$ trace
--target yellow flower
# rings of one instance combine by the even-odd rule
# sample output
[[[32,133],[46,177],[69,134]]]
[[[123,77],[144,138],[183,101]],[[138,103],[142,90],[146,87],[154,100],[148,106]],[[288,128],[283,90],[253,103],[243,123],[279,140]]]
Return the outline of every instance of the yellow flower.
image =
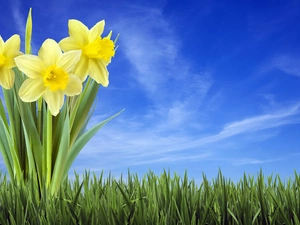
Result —
[[[66,37],[59,42],[60,48],[65,52],[72,50],[82,50],[82,54],[78,64],[75,68],[74,73],[80,77],[83,82],[88,75],[98,83],[100,83],[105,87],[107,87],[109,82],[108,79],[108,71],[106,67],[110,62],[115,53],[115,47],[114,42],[110,40],[112,32],[110,32],[107,37],[101,38],[102,31],[103,32],[105,23],[104,20],[100,21],[89,30],[84,24],[77,20],[72,19],[68,21],[69,33],[70,37]]]
[[[15,76],[14,71],[11,69],[16,66],[14,59],[17,56],[21,55],[20,48],[20,36],[18,35],[13,35],[13,36],[9,38],[5,43],[0,35],[0,84],[3,88],[8,89],[12,88],[13,85],[15,80]]]
[[[19,69],[30,78],[26,79],[20,88],[19,93],[20,98],[25,102],[32,102],[37,100],[42,96],[46,102],[52,115],[56,116],[62,107],[64,100],[64,95],[71,96],[80,94],[82,90],[82,83],[78,76],[74,75],[73,72],[74,67],[80,58],[81,50],[71,51],[63,54],[58,44],[53,39],[47,39],[42,45],[38,53],[38,56],[32,55],[24,55],[16,57],[15,61]]]

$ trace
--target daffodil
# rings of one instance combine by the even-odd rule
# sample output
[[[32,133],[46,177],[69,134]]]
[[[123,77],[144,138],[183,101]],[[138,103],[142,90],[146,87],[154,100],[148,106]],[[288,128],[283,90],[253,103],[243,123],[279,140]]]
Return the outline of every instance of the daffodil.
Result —
[[[114,43],[111,39],[111,31],[106,37],[102,38],[101,36],[103,32],[105,23],[104,20],[100,21],[89,30],[84,24],[77,20],[73,19],[68,22],[69,33],[70,37],[66,37],[59,42],[61,49],[65,52],[72,50],[82,50],[82,54],[80,60],[75,68],[74,73],[80,77],[83,82],[88,75],[98,83],[102,84],[104,87],[108,86],[108,73],[107,66],[110,62],[115,53],[115,47]]]
[[[68,96],[72,96],[80,94],[82,90],[82,83],[78,76],[74,75],[73,72],[74,67],[79,60],[82,52],[79,50],[70,51],[66,53],[62,53],[58,43],[51,39],[47,39],[42,45],[38,53],[38,56],[32,55],[22,55],[15,58],[15,61],[20,71],[27,75],[29,78],[24,81],[19,90],[19,95],[23,102],[33,102],[42,97],[46,102],[52,115],[56,116],[63,105],[64,101],[64,95]]]
[[[12,88],[13,85],[15,80],[15,76],[14,71],[11,69],[16,66],[14,59],[16,57],[22,54],[20,51],[20,36],[18,35],[12,35],[5,43],[3,40],[1,36],[0,37],[0,84],[3,88],[8,89]]]

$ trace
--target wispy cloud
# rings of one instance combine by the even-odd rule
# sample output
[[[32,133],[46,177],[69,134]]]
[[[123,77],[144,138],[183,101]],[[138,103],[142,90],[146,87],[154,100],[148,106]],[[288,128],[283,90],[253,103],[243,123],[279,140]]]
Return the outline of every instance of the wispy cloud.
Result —
[[[15,24],[17,28],[19,34],[23,35],[25,31],[25,19],[22,14],[21,11],[21,4],[22,2],[18,0],[12,0],[13,4],[10,5],[12,6],[11,8],[14,21]]]
[[[204,100],[213,83],[213,78],[209,71],[195,71],[194,66],[183,57],[180,52],[182,43],[179,35],[175,31],[172,23],[164,16],[162,8],[153,8],[137,6],[130,6],[128,14],[121,14],[122,19],[118,20],[112,27],[121,32],[120,44],[122,47],[122,51],[132,67],[132,76],[138,84],[137,88],[143,91],[151,103],[151,105],[147,105],[147,116],[164,122],[160,129],[178,126],[188,122],[193,118]]]
[[[278,69],[288,74],[296,76],[300,76],[300,58],[294,57],[290,55],[284,55],[280,56],[273,59],[269,65],[270,70],[272,68]]]
[[[14,26],[16,27],[17,31],[21,38],[21,51],[24,51],[24,44],[23,44],[25,40],[25,33],[26,25],[27,15],[29,8],[24,11],[24,8],[22,8],[22,1],[18,0],[14,0],[12,1],[13,3],[11,9],[13,18]],[[31,44],[32,52],[36,52],[37,50],[37,48],[35,43],[32,39],[31,41]],[[35,27],[34,24],[33,27]],[[35,33],[34,30],[33,33]]]
[[[266,131],[265,133],[273,135],[265,135],[265,138],[271,138],[279,133],[271,130],[280,128],[285,125],[299,123],[300,104],[297,103],[288,107],[283,107],[274,111],[225,124],[218,133],[209,135],[198,130],[195,134],[182,132],[171,126],[168,132],[162,130],[160,126],[151,125],[147,127],[148,123],[143,120],[139,120],[138,126],[135,121],[127,121],[119,118],[109,124],[101,131],[97,134],[79,156],[81,163],[87,162],[92,165],[101,165],[102,168],[107,168],[111,170],[115,170],[119,168],[126,168],[130,166],[141,165],[147,165],[182,162],[198,162],[210,160],[224,160],[232,165],[259,164],[271,163],[277,161],[282,160],[280,157],[272,159],[256,158],[247,157],[247,155],[239,156],[226,154],[227,145],[228,141],[232,139],[234,143],[234,148],[243,144],[244,139],[236,136],[247,134],[248,137],[251,134],[260,132],[258,139],[245,140],[249,143],[257,141],[261,141],[261,132]]]
[[[234,136],[242,134],[256,132],[262,130],[283,126],[283,125],[299,123],[300,120],[293,116],[299,115],[300,111],[300,104],[298,103],[287,108],[280,109],[267,114],[251,117],[240,121],[236,121],[225,125],[223,128],[218,134],[202,138],[193,142],[189,145],[190,147],[195,146],[200,146],[205,144],[217,142],[224,139]]]
[[[284,159],[286,158],[278,158],[268,159],[264,160],[255,158],[240,158],[242,159],[238,159],[232,160],[232,164],[238,166],[248,165],[251,164],[249,165],[253,164],[252,165],[258,164],[262,165],[260,164],[270,163],[283,160]]]
[[[177,69],[173,65],[180,65],[180,59],[178,59],[178,41],[174,35],[173,29],[169,23],[164,18],[162,14],[162,10],[158,8],[140,7],[130,7],[131,12],[123,17],[127,19],[121,19],[113,26],[122,33],[122,37],[120,41],[123,50],[127,58],[135,70],[134,77],[145,89],[150,94],[155,92],[165,83],[172,77],[174,79],[180,74],[172,72]],[[178,60],[177,64],[174,62]]]

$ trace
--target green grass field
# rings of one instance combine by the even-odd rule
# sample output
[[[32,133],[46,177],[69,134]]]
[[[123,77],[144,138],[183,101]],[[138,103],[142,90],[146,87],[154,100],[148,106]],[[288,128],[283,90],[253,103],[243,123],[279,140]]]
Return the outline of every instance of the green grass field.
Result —
[[[104,225],[125,224],[158,225],[163,224],[170,225],[197,224],[201,225],[212,224],[233,224],[248,225],[253,224],[257,225],[276,224],[300,224],[300,177],[295,170],[294,178],[282,183],[280,176],[265,177],[261,171],[255,178],[245,175],[239,182],[235,183],[224,177],[220,171],[217,177],[209,181],[203,173],[202,183],[198,184],[193,180],[189,179],[187,173],[182,177],[165,172],[158,176],[150,171],[142,178],[132,174],[116,179],[111,176],[104,178],[103,174],[97,177],[95,174],[85,173],[83,179],[77,175],[73,181],[66,180],[56,196],[51,196],[45,189],[40,192],[34,183],[30,181],[25,184],[18,184],[10,181],[2,174],[0,180],[0,224],[95,224]]]

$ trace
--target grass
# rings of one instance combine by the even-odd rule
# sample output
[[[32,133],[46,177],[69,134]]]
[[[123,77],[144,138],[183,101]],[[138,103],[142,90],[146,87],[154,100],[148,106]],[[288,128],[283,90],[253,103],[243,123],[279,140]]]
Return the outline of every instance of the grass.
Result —
[[[87,172],[83,175],[84,181],[80,182],[79,174],[73,181],[65,180],[56,196],[50,195],[45,188],[40,194],[34,182],[29,181],[25,184],[8,181],[5,175],[0,175],[0,224],[98,224],[108,225],[127,224],[158,225],[162,224],[171,225],[176,224],[180,225],[197,224],[201,225],[212,224],[269,225],[273,224],[284,225],[300,225],[300,178],[295,170],[294,178],[282,183],[279,176],[264,177],[262,171],[255,178],[245,175],[239,182],[235,183],[224,177],[220,171],[217,177],[210,182],[203,173],[202,183],[197,185],[195,181],[188,179],[187,173],[182,177],[165,172],[158,176],[150,171],[142,178],[128,172],[126,179],[122,177],[118,180],[110,176],[104,178],[103,173],[98,176]]]

